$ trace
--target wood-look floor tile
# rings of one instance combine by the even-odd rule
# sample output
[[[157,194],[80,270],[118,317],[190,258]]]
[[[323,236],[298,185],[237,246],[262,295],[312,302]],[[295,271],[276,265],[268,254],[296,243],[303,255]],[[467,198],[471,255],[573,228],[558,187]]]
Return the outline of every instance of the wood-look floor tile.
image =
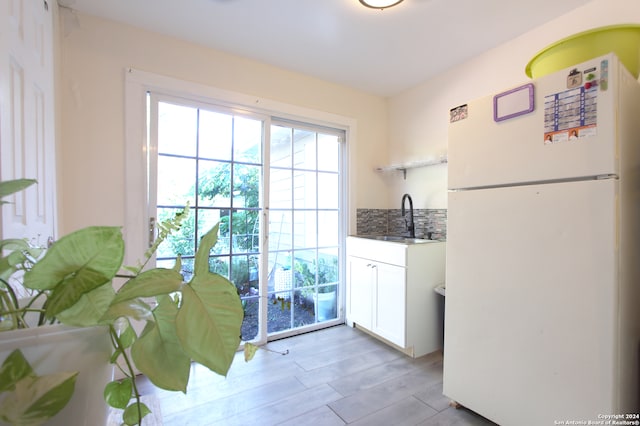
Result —
[[[339,361],[332,364],[302,373],[296,377],[307,387],[312,387],[322,383],[327,383],[336,381],[352,375],[366,371],[374,367],[386,364],[403,356],[401,353],[391,348],[381,348],[376,350],[362,353]]]
[[[378,365],[366,370],[355,373],[329,383],[331,386],[344,396],[348,396],[371,388],[395,378],[403,376],[418,369],[416,365],[417,361],[406,356],[402,356],[389,362]]]
[[[387,426],[391,425],[398,426],[412,426],[433,416],[439,412],[413,396],[412,395],[393,404],[371,414],[357,421],[350,423],[350,425],[359,426]]]
[[[271,349],[279,351],[299,349],[313,351],[325,348],[337,342],[364,340],[370,340],[367,335],[353,328],[342,325],[300,335],[291,338],[287,338],[274,341],[268,343],[267,347]]]
[[[190,387],[186,394],[178,393],[164,393],[158,396],[164,407],[163,411],[167,417],[181,411],[210,402],[238,395],[248,394],[252,395],[256,389],[262,388],[269,389],[281,382],[288,380],[292,383],[297,383],[300,388],[305,388],[299,381],[295,380],[295,375],[304,371],[294,364],[290,364],[279,368],[267,370],[258,374],[251,376],[243,375],[239,377],[229,377],[228,379],[220,381],[216,378],[214,382],[207,386],[204,383],[196,388]],[[200,372],[208,376],[215,373],[208,371],[206,373]]]
[[[165,413],[163,419],[166,425],[199,425],[208,424],[242,414],[256,408],[277,402],[307,390],[304,386],[292,376],[282,380],[248,390],[225,398],[212,400],[202,400],[182,410],[169,414]]]
[[[446,409],[418,424],[417,426],[489,426],[496,424],[464,408],[456,409],[450,407]]]
[[[328,404],[341,398],[341,396],[330,387],[325,384],[296,394],[272,404],[248,410],[231,417],[226,418],[216,422],[204,423],[203,424],[231,426],[242,426],[253,424],[264,426],[275,425],[312,411]]]
[[[422,391],[417,392],[414,396],[420,400],[424,402],[439,412],[448,408],[451,400],[442,393],[442,381]]]
[[[278,426],[341,426],[347,424],[327,406],[322,406],[322,407],[293,418],[287,421],[278,424]]]
[[[423,390],[439,382],[438,376],[432,373],[413,369],[403,374],[381,383],[371,388],[365,390],[361,390],[328,405],[340,416],[340,417],[348,423],[355,421],[403,399],[415,393]],[[373,381],[373,378],[368,378],[368,381]]]
[[[192,365],[190,384],[186,394],[157,390],[143,376],[137,382],[141,393],[155,402],[153,425],[232,425],[337,426],[346,424],[367,425],[419,424],[424,426],[485,425],[492,424],[469,410],[453,410],[448,407],[449,400],[442,395],[442,353],[438,352],[416,359],[411,358],[357,329],[345,326],[337,326],[311,333],[271,342],[264,347],[279,351],[289,351],[288,356],[259,349],[251,363],[245,363],[242,352],[237,354],[227,376],[222,377],[197,364]]]
[[[308,371],[329,365],[352,357],[356,355],[380,348],[380,343],[376,342],[372,342],[368,339],[365,338],[356,340],[343,339],[345,341],[337,341],[330,345],[325,345],[315,350],[304,355],[300,355],[296,354],[296,362],[303,368]]]

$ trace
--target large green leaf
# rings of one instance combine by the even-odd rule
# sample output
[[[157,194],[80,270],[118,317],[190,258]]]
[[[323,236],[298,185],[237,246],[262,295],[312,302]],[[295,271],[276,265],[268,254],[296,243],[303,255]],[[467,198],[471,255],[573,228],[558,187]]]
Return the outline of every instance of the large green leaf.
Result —
[[[0,250],[27,250],[31,247],[26,239],[6,239],[4,240],[0,240]]]
[[[6,284],[0,283],[0,312],[15,312],[17,308],[15,305],[15,301],[8,292],[1,288]],[[10,330],[18,328],[19,316],[17,312],[3,315],[0,319],[0,332]]]
[[[116,227],[88,227],[72,233],[62,238],[51,247],[40,261],[29,271],[25,274],[24,284],[27,288],[43,290],[54,289],[47,304],[47,317],[52,318],[78,301],[82,295],[104,284],[112,279],[120,268],[124,254],[124,243],[120,229]]]
[[[248,362],[252,360],[257,352],[257,351],[259,347],[248,342],[244,342],[244,356],[245,362]]]
[[[194,270],[194,275],[198,275],[205,276],[210,274],[209,263],[209,258],[212,247],[216,244],[219,226],[219,223],[202,237],[195,257]]]
[[[135,331],[131,326],[127,319],[123,319],[126,325],[120,328],[120,332],[119,337],[120,345],[122,349],[126,349],[132,346],[132,344],[136,341],[138,337]]]
[[[149,322],[141,335],[132,345],[131,354],[136,365],[144,375],[148,377],[155,385],[163,389],[186,392],[186,387],[189,379],[190,365],[190,359],[183,350],[177,335],[175,321],[178,308],[168,296],[158,297],[159,303],[153,312],[155,319],[155,323]]]
[[[58,314],[56,319],[65,324],[80,327],[89,327],[101,324],[100,320],[107,311],[115,295],[110,281],[87,293],[83,294],[76,304]]]
[[[124,301],[141,297],[149,297],[172,293],[180,289],[183,282],[183,278],[181,274],[175,270],[169,269],[158,268],[150,270],[144,272],[129,281],[119,289],[113,303],[118,303]]]
[[[142,421],[145,416],[151,413],[150,409],[143,403],[139,402],[134,402],[126,408],[123,414],[123,421],[125,425],[130,426],[138,425],[142,424]]]
[[[0,204],[4,204],[7,202],[1,200],[3,198],[8,195],[12,194],[27,188],[38,181],[31,179],[18,179],[16,180],[4,181],[0,182],[0,200]]]
[[[116,344],[114,341],[114,350],[110,358],[110,364],[116,364],[121,356],[129,358],[129,355],[125,352],[137,338],[137,334],[131,325],[128,318],[121,318],[119,319],[115,319],[111,321],[112,325],[110,331],[112,339],[113,341],[115,338],[114,333],[117,333],[117,339],[120,341]]]
[[[0,258],[0,279],[7,281],[11,275],[13,275],[16,271],[15,267],[13,266],[11,261],[10,256],[5,256],[7,257]],[[0,287],[4,286],[0,282]]]
[[[118,303],[112,304],[109,307],[107,311],[100,320],[101,323],[110,323],[122,317],[132,318],[138,320],[152,320],[152,310],[150,306],[141,299],[134,299]]]
[[[17,382],[14,391],[7,394],[5,398],[0,402],[0,419],[10,424],[21,425],[38,425],[55,415],[64,408],[73,395],[78,372],[60,372],[43,376],[28,376]]]
[[[26,377],[33,374],[33,369],[19,349],[16,349],[9,354],[0,367],[0,393],[14,388],[17,382]]]
[[[132,391],[133,387],[132,379],[127,377],[121,381],[112,381],[106,385],[103,394],[105,400],[109,406],[120,409],[125,409],[127,406],[133,395]]]
[[[21,251],[14,251],[9,253],[6,257],[0,259],[0,278],[6,280],[14,274],[19,268],[27,259],[26,255]]]
[[[197,252],[194,268],[195,273],[190,283],[182,289],[182,305],[178,313],[176,321],[178,335],[186,352],[193,360],[202,364],[221,375],[226,375],[240,343],[240,331],[244,314],[241,302],[235,287],[230,281],[220,275],[209,272],[209,253],[217,239],[217,225],[203,237]]]
[[[35,259],[39,257],[42,251],[40,248],[30,247],[27,241],[22,239],[9,239],[0,241],[0,254],[6,251],[10,253],[6,257],[0,258],[0,279],[7,280],[11,275],[17,271],[19,266],[23,265],[28,258]]]
[[[195,361],[222,375],[226,375],[240,343],[241,327],[244,313],[240,299],[234,286],[224,277],[211,274],[205,277],[198,276],[194,277],[190,284],[183,289],[183,303],[177,317],[177,327],[178,335],[187,354]]]

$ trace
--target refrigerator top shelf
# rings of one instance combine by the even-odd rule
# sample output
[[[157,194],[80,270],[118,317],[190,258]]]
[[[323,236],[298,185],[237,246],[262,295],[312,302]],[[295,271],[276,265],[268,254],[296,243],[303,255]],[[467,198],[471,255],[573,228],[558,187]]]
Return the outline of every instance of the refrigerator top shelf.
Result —
[[[384,173],[391,172],[402,171],[403,173],[404,179],[406,179],[406,171],[410,169],[433,166],[437,165],[446,164],[448,161],[446,156],[441,156],[440,158],[417,161],[397,164],[392,164],[394,165],[376,167],[375,171]]]

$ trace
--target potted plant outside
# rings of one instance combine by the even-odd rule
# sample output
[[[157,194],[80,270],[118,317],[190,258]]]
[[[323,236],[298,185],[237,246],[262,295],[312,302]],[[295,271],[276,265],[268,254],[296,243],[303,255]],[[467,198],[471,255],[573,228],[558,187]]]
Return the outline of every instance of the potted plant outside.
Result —
[[[330,264],[325,257],[318,260],[318,293],[316,297],[316,305],[318,322],[337,318],[337,284],[337,257],[332,257]]]
[[[315,259],[310,262],[298,260],[295,261],[295,269],[297,284],[302,290],[306,299],[313,303],[313,309],[317,322],[325,321],[337,318],[337,307],[336,303],[337,299],[337,258],[332,259],[332,263],[330,265],[324,257],[320,257],[317,263]]]
[[[178,230],[188,208],[159,226],[159,236],[140,264],[133,267],[122,265],[125,247],[120,228],[102,226],[88,227],[66,235],[42,253],[20,240],[0,240],[0,340],[4,333],[20,333],[31,325],[44,329],[55,323],[78,328],[103,328],[111,343],[112,352],[108,361],[123,371],[124,379],[107,383],[104,390],[105,401],[112,407],[123,409],[123,423],[129,425],[140,424],[150,410],[141,402],[135,381],[135,368],[143,373],[157,386],[163,389],[186,392],[191,362],[195,361],[222,375],[226,375],[239,345],[243,311],[236,289],[227,279],[209,271],[209,252],[217,240],[218,226],[214,227],[201,240],[195,257],[195,271],[189,282],[182,281],[179,258],[174,268],[145,268],[160,243],[173,231]],[[76,372],[42,374],[35,370],[21,350],[17,349],[6,357],[0,366],[0,420],[15,424],[38,424],[57,414],[71,397],[77,376]],[[23,189],[35,181],[23,180],[0,182],[0,198]],[[33,292],[33,298],[20,300],[10,284],[12,279]],[[130,325],[132,320],[146,321],[145,329],[138,336]],[[124,283],[116,292],[112,283],[117,279],[124,279]]]

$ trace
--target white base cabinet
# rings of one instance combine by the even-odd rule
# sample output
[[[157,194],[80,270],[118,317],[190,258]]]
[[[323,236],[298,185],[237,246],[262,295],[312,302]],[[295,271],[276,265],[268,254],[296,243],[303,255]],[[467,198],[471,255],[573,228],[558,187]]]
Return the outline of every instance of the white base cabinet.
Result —
[[[347,237],[347,323],[351,326],[357,326],[386,341],[391,343],[411,356],[418,357],[442,348],[442,314],[439,309],[439,295],[433,290],[445,282],[445,243],[436,241],[412,244],[382,241],[356,237]]]
[[[357,324],[367,329],[371,329],[372,325],[373,299],[372,284],[375,278],[371,261],[363,258],[347,255],[347,320]]]
[[[375,284],[373,287],[373,298],[374,302],[372,331],[382,337],[403,348],[407,348],[411,346],[407,341],[407,322],[406,311],[407,296],[406,268],[402,266],[382,263],[377,263],[374,269],[376,277]]]

